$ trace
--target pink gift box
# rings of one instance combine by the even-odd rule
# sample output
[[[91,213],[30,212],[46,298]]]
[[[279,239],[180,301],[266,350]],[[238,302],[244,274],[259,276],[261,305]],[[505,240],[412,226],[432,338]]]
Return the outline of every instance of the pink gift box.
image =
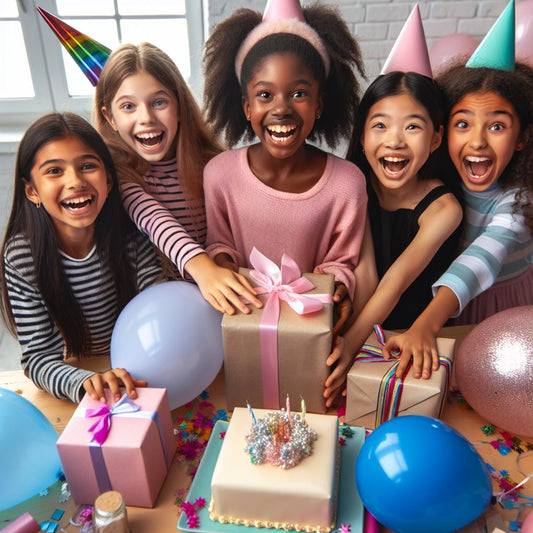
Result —
[[[103,403],[93,400],[87,394],[82,400],[57,442],[57,446],[64,473],[73,498],[77,504],[93,504],[98,495],[108,490],[115,490],[121,493],[126,504],[132,506],[153,507],[158,494],[167,474],[170,463],[176,450],[176,442],[174,437],[167,391],[162,388],[137,388],[138,398],[129,401],[140,408],[135,412],[114,414],[110,416],[110,431],[101,446],[94,439],[89,429],[97,421],[99,417],[87,417],[87,410],[103,408]],[[106,390],[107,406],[113,408],[114,404],[110,392]]]

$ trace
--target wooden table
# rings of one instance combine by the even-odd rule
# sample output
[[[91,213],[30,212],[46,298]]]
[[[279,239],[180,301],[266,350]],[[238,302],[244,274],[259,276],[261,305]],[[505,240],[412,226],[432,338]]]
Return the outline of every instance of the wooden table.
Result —
[[[153,509],[128,507],[128,515],[132,533],[163,533],[176,531],[179,515],[175,501],[177,488],[186,488],[190,485],[191,479],[182,463],[178,462],[175,458]],[[74,404],[67,400],[59,400],[40,390],[19,370],[9,372],[0,372],[0,387],[19,392],[42,411],[59,433],[63,431],[75,408]],[[60,482],[51,487],[48,496],[37,496],[26,502],[0,513],[0,530],[27,510],[39,523],[49,519],[54,509],[63,509],[66,513],[59,524],[69,533],[79,532],[78,528],[67,523],[77,508],[72,499],[64,503],[59,503]],[[464,404],[452,399],[446,405],[442,419],[474,443],[491,440],[482,433],[481,429],[487,422]],[[480,444],[475,447],[484,459],[497,470],[508,469],[511,479],[517,482],[523,478],[516,470],[516,452],[503,456],[489,444]],[[209,399],[217,408],[225,409],[224,386],[224,377],[222,371],[208,389]],[[459,343],[471,328],[467,327],[444,328],[440,336],[457,338]],[[503,518],[506,522],[503,531],[508,531],[509,521],[516,519],[516,511],[503,510],[498,506],[492,506],[491,511],[498,509],[497,521]],[[533,457],[525,457],[519,466],[526,472],[533,472]],[[533,497],[533,480],[523,488],[522,493]],[[482,530],[473,526],[461,529],[461,533],[474,533]],[[487,520],[494,520],[488,511]],[[172,414],[177,417],[178,409]]]

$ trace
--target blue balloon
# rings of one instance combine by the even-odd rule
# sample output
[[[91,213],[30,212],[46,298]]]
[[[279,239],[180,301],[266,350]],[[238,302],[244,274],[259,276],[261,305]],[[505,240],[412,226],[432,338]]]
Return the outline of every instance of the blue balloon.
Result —
[[[152,286],[136,295],[121,312],[114,327],[111,342],[111,363],[114,368],[124,368],[135,378],[147,381],[150,387],[167,388],[171,410],[192,400],[211,384],[220,370],[223,362],[223,353],[221,329],[222,314],[215,310],[204,298],[196,285],[183,281],[171,281]]]
[[[61,465],[56,446],[58,434],[46,417],[30,402],[17,393],[0,387],[0,511],[5,510],[34,496],[57,481],[61,474]]]
[[[355,467],[356,484],[363,503],[370,513],[383,525],[399,533],[448,533],[460,528],[476,519],[491,502],[492,486],[487,466],[476,450],[463,436],[440,420],[418,415],[406,415],[389,420],[378,427],[371,433],[361,448]]]

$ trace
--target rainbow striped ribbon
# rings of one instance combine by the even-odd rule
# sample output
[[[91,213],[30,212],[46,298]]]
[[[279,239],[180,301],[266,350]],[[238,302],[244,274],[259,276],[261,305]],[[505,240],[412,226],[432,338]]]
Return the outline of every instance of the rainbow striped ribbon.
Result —
[[[375,428],[384,422],[398,416],[404,380],[412,366],[412,360],[408,365],[401,378],[396,378],[396,370],[400,360],[396,360],[390,367],[382,377],[378,393],[375,422]],[[374,332],[380,346],[376,346],[369,344],[364,344],[361,349],[355,357],[355,361],[366,362],[392,362],[383,358],[381,346],[385,345],[385,336],[382,327],[376,324],[374,327]],[[447,391],[449,384],[450,373],[451,367],[451,359],[445,356],[439,355],[439,364],[445,369],[445,386]],[[446,395],[442,395],[441,404],[438,412],[442,411],[443,403]]]

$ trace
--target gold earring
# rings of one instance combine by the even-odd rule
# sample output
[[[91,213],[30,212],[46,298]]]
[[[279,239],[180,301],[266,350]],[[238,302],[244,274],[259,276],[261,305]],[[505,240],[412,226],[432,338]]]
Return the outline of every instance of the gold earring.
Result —
[[[246,117],[246,118],[249,122],[251,118],[251,116],[249,113]]]

